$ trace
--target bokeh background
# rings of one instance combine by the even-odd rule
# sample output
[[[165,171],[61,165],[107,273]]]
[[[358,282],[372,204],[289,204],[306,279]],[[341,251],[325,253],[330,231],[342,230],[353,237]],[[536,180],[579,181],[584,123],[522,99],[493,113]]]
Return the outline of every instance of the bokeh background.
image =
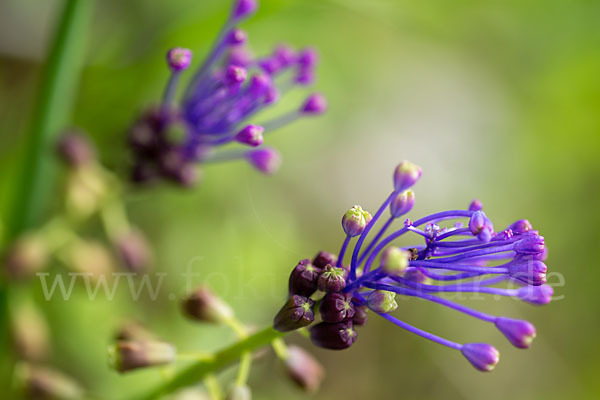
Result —
[[[477,373],[458,353],[423,340],[373,316],[354,346],[345,352],[321,351],[299,336],[290,339],[314,353],[326,365],[327,377],[316,399],[368,398],[523,399],[600,398],[598,330],[600,314],[596,283],[600,270],[594,251],[598,237],[600,181],[600,2],[588,0],[461,1],[347,0],[262,0],[258,14],[243,24],[255,54],[267,53],[276,42],[317,46],[321,55],[316,88],[327,96],[331,110],[323,117],[302,120],[267,138],[285,157],[281,170],[274,177],[261,176],[242,162],[206,167],[201,185],[191,191],[165,186],[130,193],[126,203],[132,218],[149,235],[156,257],[152,271],[169,273],[157,300],[131,301],[126,287],[112,300],[88,300],[84,287],[76,287],[72,300],[37,301],[51,323],[53,364],[79,379],[100,398],[113,399],[136,391],[161,378],[157,370],[143,371],[120,376],[106,367],[106,347],[116,326],[127,316],[135,316],[185,350],[212,350],[235,338],[226,328],[193,325],[180,316],[178,305],[168,294],[184,294],[182,273],[188,265],[199,274],[193,281],[208,283],[234,307],[243,321],[258,326],[269,324],[286,295],[287,275],[296,262],[322,249],[337,252],[343,238],[340,215],[355,203],[374,211],[390,191],[392,170],[399,161],[407,158],[424,167],[423,177],[416,187],[417,203],[410,217],[439,210],[465,207],[477,196],[498,228],[525,217],[545,236],[549,251],[550,281],[560,299],[543,308],[492,298],[470,301],[475,308],[531,321],[537,326],[538,337],[529,351],[515,349],[491,326],[437,306],[413,299],[401,301],[397,315],[407,322],[458,342],[480,341],[494,343],[502,353],[501,363],[492,374]],[[97,145],[103,162],[119,173],[126,174],[128,156],[124,145],[126,128],[141,109],[158,101],[168,75],[163,59],[166,49],[177,45],[194,49],[196,64],[204,56],[227,14],[230,2],[219,0],[127,1],[97,0],[72,122],[87,131]],[[0,183],[3,211],[14,193],[18,164],[29,124],[43,60],[61,4],[59,0],[3,0],[0,4]],[[253,366],[250,382],[256,399],[306,398],[289,381],[271,355]],[[307,92],[296,91],[278,105],[280,112],[296,106]],[[225,383],[233,374],[233,368],[221,376]]]

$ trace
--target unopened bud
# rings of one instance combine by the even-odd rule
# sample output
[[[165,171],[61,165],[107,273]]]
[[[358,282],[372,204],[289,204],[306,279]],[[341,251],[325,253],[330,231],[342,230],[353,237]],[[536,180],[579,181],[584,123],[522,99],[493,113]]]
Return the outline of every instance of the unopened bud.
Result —
[[[509,228],[515,235],[519,235],[533,230],[533,228],[531,224],[528,220],[523,219],[515,222],[509,226]]]
[[[254,147],[260,146],[263,142],[263,127],[258,125],[247,125],[241,130],[237,133],[235,137],[238,142]]]
[[[387,291],[381,290],[375,290],[374,292],[370,293],[367,299],[367,304],[369,308],[375,312],[380,313],[388,313],[393,311],[397,309],[398,305],[395,299],[396,295],[394,292]]]
[[[474,199],[470,204],[468,210],[471,211],[478,211],[482,210],[483,206],[482,204],[478,199]]]
[[[364,210],[359,205],[355,205],[355,206],[349,209],[344,215],[342,219],[342,226],[346,234],[351,237],[357,236],[361,234],[368,224],[372,219],[371,214]]]
[[[465,358],[477,369],[484,372],[488,372],[494,369],[499,361],[499,352],[491,345],[484,343],[468,343],[462,346],[461,351]]]
[[[543,305],[548,304],[551,300],[554,292],[552,287],[548,285],[543,285],[539,286],[525,286],[517,289],[517,297],[522,300],[535,305]]]
[[[274,318],[274,328],[281,332],[291,331],[310,325],[314,320],[314,315],[313,311],[314,301],[306,297],[296,295],[292,295],[286,302]]]
[[[368,308],[365,306],[355,306],[355,312],[354,316],[352,320],[354,326],[364,326],[366,323],[368,319],[368,313],[367,315]]]
[[[135,321],[131,320],[123,323],[116,332],[114,338],[118,341],[152,341],[156,340],[156,336],[139,323]]]
[[[109,362],[110,366],[120,372],[126,372],[137,369],[168,364],[174,361],[176,356],[176,352],[174,346],[169,343],[157,341],[147,341],[137,340],[135,341],[119,341],[114,345],[109,347]]]
[[[325,268],[325,266],[330,265],[335,266],[337,263],[337,256],[331,253],[323,251],[320,251],[314,258],[312,262],[313,265],[318,268]]]
[[[279,153],[274,149],[270,148],[258,148],[260,149],[251,150],[245,153],[245,157],[248,162],[256,169],[261,172],[265,174],[270,175],[277,171],[281,164],[281,157]]]
[[[312,265],[308,259],[304,259],[299,262],[290,275],[289,282],[289,294],[291,295],[296,294],[302,296],[309,297],[317,290],[319,277],[323,270]]]
[[[313,344],[320,347],[333,350],[342,350],[350,347],[356,340],[357,334],[353,327],[352,322],[329,323],[325,322],[321,322],[310,329],[310,337]]]
[[[319,277],[318,282],[318,289],[324,292],[339,292],[345,288],[346,284],[345,277],[346,271],[340,268],[337,268],[330,265],[327,265],[324,270]]]
[[[382,253],[381,260],[381,265],[384,272],[390,275],[398,276],[402,276],[408,268],[411,257],[411,253],[407,251],[394,246],[390,246]]]
[[[354,307],[352,300],[353,295],[350,293],[329,293],[321,300],[319,310],[323,321],[331,323],[335,323],[344,321],[351,320],[355,313]]]
[[[544,237],[536,235],[528,235],[524,238],[515,243],[514,249],[517,253],[524,254],[535,254],[542,253],[545,248]]]
[[[422,169],[418,166],[409,161],[404,160],[395,169],[393,178],[395,191],[403,191],[409,188],[415,184],[420,178],[422,174]]]
[[[191,63],[192,57],[192,53],[189,49],[177,47],[170,49],[167,53],[167,62],[172,71],[181,71],[187,69]]]
[[[48,249],[45,241],[42,236],[32,233],[27,233],[15,241],[8,249],[4,257],[4,263],[7,269],[7,272],[11,277],[18,278],[30,277],[43,268],[46,264],[48,260]]]
[[[303,349],[297,346],[292,345],[287,348],[287,356],[284,361],[288,374],[296,384],[309,393],[315,393],[319,388],[325,374],[324,368],[322,366],[316,359]]]
[[[528,284],[538,286],[546,283],[546,278],[547,266],[543,262],[535,260],[521,260],[509,265],[509,273],[511,277]]]
[[[483,211],[475,211],[472,215],[469,221],[469,228],[472,234],[477,237],[482,241],[487,243],[491,240],[494,234],[494,230],[492,222],[488,218]]]
[[[78,133],[65,133],[59,140],[57,146],[57,152],[62,161],[69,166],[74,167],[79,167],[87,164],[95,160],[95,149],[89,140],[85,135]]]
[[[257,3],[256,0],[237,0],[233,7],[232,14],[232,20],[237,21],[248,16],[256,11],[257,7]]]
[[[403,215],[409,212],[413,208],[415,200],[415,196],[412,190],[408,189],[401,192],[396,195],[390,204],[390,213],[394,218],[398,218]]]
[[[140,272],[145,270],[150,262],[151,256],[150,248],[146,239],[141,232],[132,230],[118,238],[115,243],[119,255],[127,268],[133,272]]]
[[[13,314],[12,327],[12,335],[16,350],[22,358],[29,360],[41,360],[45,358],[49,351],[49,331],[46,319],[42,313],[32,304],[25,303],[18,306]]]
[[[322,94],[314,93],[307,98],[301,107],[300,112],[305,115],[318,115],[322,114],[326,111],[328,106],[325,98]]]
[[[84,392],[81,386],[74,380],[70,377],[58,371],[52,369],[29,365],[30,364],[18,364],[15,369],[15,379],[17,387],[23,393],[23,398],[30,399],[78,400],[84,398]]]
[[[230,306],[218,297],[207,287],[203,286],[191,293],[188,297],[183,300],[183,310],[186,316],[192,319],[204,322],[219,323],[232,318],[234,313]]]
[[[527,321],[501,317],[498,317],[495,322],[495,325],[514,346],[520,348],[528,348],[531,346],[532,342],[536,336],[536,331],[534,326]]]

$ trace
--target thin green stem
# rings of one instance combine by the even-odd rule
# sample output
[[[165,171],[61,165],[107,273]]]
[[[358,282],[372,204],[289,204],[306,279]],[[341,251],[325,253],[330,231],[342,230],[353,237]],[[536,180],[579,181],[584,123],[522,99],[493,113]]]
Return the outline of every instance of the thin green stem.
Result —
[[[160,385],[144,395],[136,398],[136,400],[153,400],[158,398],[163,395],[171,393],[178,389],[197,383],[205,378],[210,374],[219,371],[240,359],[243,353],[250,353],[259,348],[270,344],[272,341],[285,335],[285,333],[279,332],[271,327],[269,327],[248,336],[214,354],[214,359],[199,361],[175,374],[171,380]]]

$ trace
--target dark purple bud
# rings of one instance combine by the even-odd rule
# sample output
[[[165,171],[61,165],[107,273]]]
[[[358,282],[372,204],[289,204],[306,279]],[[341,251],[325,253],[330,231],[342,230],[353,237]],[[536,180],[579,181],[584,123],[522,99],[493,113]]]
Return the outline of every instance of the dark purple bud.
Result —
[[[337,263],[337,256],[331,253],[323,251],[320,251],[315,257],[312,262],[313,265],[318,268],[325,268],[325,266],[330,265],[334,265],[334,267]]]
[[[236,87],[242,84],[246,80],[247,74],[246,69],[240,66],[231,65],[226,68],[225,74],[223,78],[224,85]]]
[[[546,283],[546,277],[547,267],[542,261],[521,259],[516,261],[514,264],[509,265],[509,273],[511,277],[528,284],[538,286]]]
[[[16,366],[14,372],[15,385],[19,387],[23,393],[17,398],[32,399],[49,399],[72,400],[85,398],[86,396],[82,387],[72,378],[58,371],[52,369],[35,366],[25,363],[21,363]]]
[[[365,306],[356,306],[355,304],[355,313],[352,322],[354,326],[364,326],[366,323],[368,319],[368,308]]]
[[[463,345],[461,351],[464,357],[477,369],[484,372],[488,372],[493,370],[499,361],[499,351],[490,345],[485,343],[468,343]]]
[[[413,282],[420,283],[427,283],[429,279],[419,268],[413,267],[409,267],[404,274],[403,278]]]
[[[147,184],[153,182],[160,176],[155,166],[148,162],[144,160],[138,160],[134,166],[131,172],[131,179],[134,183],[141,184]]]
[[[325,374],[324,368],[322,366],[316,359],[300,347],[291,344],[287,349],[287,356],[284,360],[287,372],[293,381],[302,389],[309,393],[315,393],[319,388]]]
[[[308,47],[304,49],[299,53],[297,61],[300,66],[305,67],[313,67],[317,65],[318,61],[318,54],[316,49]]]
[[[534,326],[529,322],[524,320],[520,320],[501,317],[498,317],[495,322],[496,326],[513,345],[518,348],[529,348],[533,340],[536,336],[536,331]]]
[[[232,20],[237,21],[248,16],[256,11],[257,7],[257,3],[256,0],[237,0],[233,8],[232,13],[232,17],[231,15]]]
[[[233,316],[233,312],[229,305],[227,304],[213,293],[208,287],[204,286],[197,289],[185,298],[182,303],[182,308],[185,315],[191,319],[204,322],[216,323],[220,323],[232,318]]]
[[[468,210],[471,211],[478,211],[482,210],[483,206],[482,204],[478,199],[474,199],[470,204]]]
[[[492,222],[488,218],[483,211],[475,211],[472,215],[469,221],[469,228],[472,234],[477,237],[482,241],[486,243],[490,241],[494,234],[494,230]]]
[[[168,50],[166,58],[168,64],[172,71],[181,71],[187,69],[191,63],[192,57],[192,53],[189,49],[178,47]]]
[[[274,318],[274,328],[281,332],[285,332],[295,330],[310,325],[314,320],[314,315],[313,311],[314,301],[306,297],[296,295],[292,295],[286,302]]]
[[[247,36],[246,32],[241,29],[237,28],[233,28],[229,33],[226,38],[226,43],[233,46],[243,45],[247,40]]]
[[[532,231],[532,228],[533,230],[531,223],[527,220],[523,219],[515,222],[508,227],[513,233],[513,234],[517,235]]]
[[[175,360],[176,352],[174,346],[169,343],[157,341],[120,341],[109,348],[109,364],[115,369],[120,372],[127,372],[135,369],[168,364]]]
[[[319,310],[323,321],[333,323],[341,322],[345,320],[351,320],[355,312],[351,293],[329,293],[321,300]]]
[[[270,148],[259,148],[261,149],[251,150],[245,153],[245,157],[248,162],[255,168],[259,171],[265,174],[270,175],[276,172],[281,164],[281,157],[278,152],[274,149]]]
[[[57,151],[59,156],[64,163],[72,167],[79,167],[90,163],[95,160],[95,149],[87,137],[82,134],[76,133],[67,133],[62,135],[57,144]]]
[[[533,235],[529,235],[515,243],[514,249],[517,253],[524,254],[535,254],[542,253],[545,247],[544,240],[544,236]]]
[[[336,268],[331,265],[327,265],[324,270],[319,277],[318,282],[318,289],[324,292],[332,293],[339,292],[345,288],[346,284],[345,277],[346,271],[341,268]]]
[[[258,125],[247,125],[241,130],[236,134],[236,141],[254,147],[260,146],[263,142],[263,127]]]
[[[372,219],[372,216],[367,211],[363,210],[361,206],[355,205],[347,211],[344,215],[342,219],[342,226],[346,234],[351,237],[357,236],[361,234]]]
[[[314,93],[309,96],[305,101],[300,109],[300,113],[307,115],[319,115],[323,113],[327,110],[327,102],[324,96],[318,93]]]
[[[145,270],[149,263],[151,258],[150,246],[141,232],[132,230],[116,239],[115,243],[117,251],[125,265],[130,271],[137,272]]]
[[[308,259],[304,259],[299,262],[290,275],[289,284],[289,294],[292,295],[296,294],[297,295],[309,297],[317,290],[319,277],[322,272],[322,269],[312,265]]]
[[[350,347],[356,340],[357,334],[351,322],[342,322],[333,324],[325,322],[321,322],[310,329],[310,337],[313,344],[320,347],[333,350],[342,350]]]
[[[409,161],[404,160],[395,169],[393,178],[394,182],[394,190],[399,192],[407,189],[414,185],[420,178],[422,174],[422,169],[418,166]]]
[[[393,311],[397,309],[398,305],[395,299],[396,295],[394,292],[381,290],[376,290],[371,292],[367,298],[367,302],[368,308],[378,313],[388,313]]]
[[[390,213],[394,218],[398,218],[403,215],[409,212],[413,208],[415,200],[415,196],[412,190],[408,189],[397,194],[391,202],[390,205]]]
[[[543,305],[548,304],[551,300],[554,292],[552,287],[548,285],[543,285],[539,286],[525,286],[517,289],[517,297],[522,300],[535,305]]]

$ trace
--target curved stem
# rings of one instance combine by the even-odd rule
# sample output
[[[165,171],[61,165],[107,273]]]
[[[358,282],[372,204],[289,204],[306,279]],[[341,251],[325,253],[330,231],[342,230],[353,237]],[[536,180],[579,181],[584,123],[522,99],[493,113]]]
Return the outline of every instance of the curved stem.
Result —
[[[351,239],[351,236],[347,235],[346,238],[343,243],[338,256],[338,259],[336,267],[338,268],[342,268],[343,266],[343,259],[348,245]]]
[[[159,385],[149,392],[144,395],[134,398],[137,400],[152,400],[158,398],[163,395],[171,393],[183,387],[195,384],[210,374],[218,371],[224,368],[240,359],[244,353],[250,353],[256,349],[270,344],[272,341],[285,335],[285,333],[279,332],[272,327],[268,327],[249,336],[217,352],[212,359],[199,361],[175,374],[171,380]]]

